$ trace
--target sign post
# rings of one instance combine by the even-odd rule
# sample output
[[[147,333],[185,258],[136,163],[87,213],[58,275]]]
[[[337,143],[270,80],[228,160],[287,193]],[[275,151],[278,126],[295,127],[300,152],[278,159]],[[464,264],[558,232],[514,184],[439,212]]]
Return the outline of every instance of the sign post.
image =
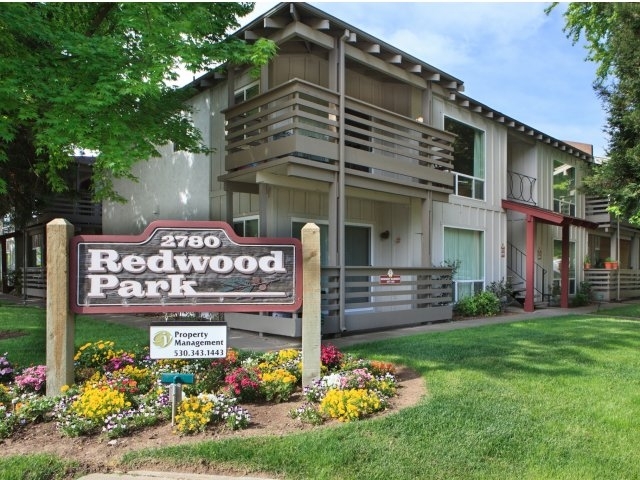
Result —
[[[320,257],[320,229],[316,224],[308,223],[302,228],[301,233],[303,248],[303,302],[304,306],[302,320],[302,386],[310,385],[314,379],[320,377],[321,369],[321,301],[320,274],[321,270]]]
[[[63,219],[55,219],[48,223],[46,228],[47,242],[47,286],[46,309],[46,364],[47,368],[46,379],[46,396],[59,396],[62,386],[74,384],[74,368],[73,364],[74,350],[74,335],[75,327],[74,316],[69,307],[69,243],[74,231],[73,225]]]

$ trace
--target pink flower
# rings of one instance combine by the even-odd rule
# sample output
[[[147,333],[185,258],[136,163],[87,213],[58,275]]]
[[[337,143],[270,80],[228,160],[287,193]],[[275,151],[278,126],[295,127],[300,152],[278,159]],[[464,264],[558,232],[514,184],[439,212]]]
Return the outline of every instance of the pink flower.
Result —
[[[38,392],[46,386],[46,365],[39,365],[37,366],[29,367],[24,369],[21,374],[15,376],[15,384],[22,390],[28,390]]]

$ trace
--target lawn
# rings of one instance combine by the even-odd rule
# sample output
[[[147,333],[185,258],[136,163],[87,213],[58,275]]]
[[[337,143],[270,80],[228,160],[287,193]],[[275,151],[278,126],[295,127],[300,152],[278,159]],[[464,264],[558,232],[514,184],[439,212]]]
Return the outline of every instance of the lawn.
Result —
[[[173,463],[178,472],[181,465],[204,464],[237,466],[246,472],[261,472],[293,479],[614,479],[639,479],[640,437],[640,323],[632,318],[640,315],[639,307],[620,307],[624,310],[605,310],[595,315],[567,316],[439,333],[430,333],[353,346],[347,350],[359,357],[380,359],[410,366],[422,376],[430,392],[418,405],[380,419],[354,423],[283,437],[263,437],[194,444],[128,454],[124,459],[126,469],[138,468],[162,459],[163,464]],[[77,323],[76,344],[108,337],[125,348],[119,341],[133,342],[133,335],[148,341],[145,331],[126,332],[120,327],[82,318]],[[29,329],[29,336],[0,340],[0,351],[13,354],[8,342],[34,341],[44,346],[44,329]],[[19,306],[22,320],[10,328],[26,328],[27,309]],[[0,330],[5,329],[7,306],[1,306]],[[7,464],[0,460],[0,471]]]
[[[0,332],[10,332],[6,339],[0,334],[0,356],[7,352],[12,365],[23,367],[46,363],[46,312],[41,308],[2,304],[0,308]],[[122,325],[117,325],[98,320],[87,316],[80,315],[76,317],[75,342],[76,351],[80,346],[90,341],[105,340],[113,340],[121,348],[126,350],[132,348],[136,345],[147,345],[149,341],[149,335],[148,331]]]

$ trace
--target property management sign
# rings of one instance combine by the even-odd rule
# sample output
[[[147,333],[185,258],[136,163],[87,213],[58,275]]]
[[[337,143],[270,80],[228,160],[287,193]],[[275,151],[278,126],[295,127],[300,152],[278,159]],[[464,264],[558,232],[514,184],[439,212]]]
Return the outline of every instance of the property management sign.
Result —
[[[139,236],[77,236],[72,239],[71,266],[71,308],[76,313],[224,311],[231,312],[281,311],[290,312],[298,310],[302,303],[301,280],[301,244],[297,239],[244,238],[236,236],[228,224],[220,222],[197,222],[159,221],[153,223]]]

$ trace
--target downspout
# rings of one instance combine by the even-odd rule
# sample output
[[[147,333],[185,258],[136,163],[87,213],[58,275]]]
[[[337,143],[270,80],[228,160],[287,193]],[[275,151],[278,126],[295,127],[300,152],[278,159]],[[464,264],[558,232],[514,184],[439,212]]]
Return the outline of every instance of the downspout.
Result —
[[[618,267],[616,272],[617,276],[617,300],[619,303],[621,299],[620,296],[620,271],[621,267],[620,256],[620,221],[618,216],[617,219],[617,228],[616,239],[617,243],[616,250],[616,256],[618,263]]]
[[[346,283],[345,278],[346,271],[345,266],[345,231],[344,227],[345,213],[345,124],[345,91],[346,85],[345,74],[346,70],[345,65],[345,40],[350,37],[350,32],[346,29],[339,40],[339,64],[338,73],[339,103],[339,159],[338,182],[338,213],[337,217],[338,235],[339,288],[339,325],[341,333],[346,331],[345,308]]]

